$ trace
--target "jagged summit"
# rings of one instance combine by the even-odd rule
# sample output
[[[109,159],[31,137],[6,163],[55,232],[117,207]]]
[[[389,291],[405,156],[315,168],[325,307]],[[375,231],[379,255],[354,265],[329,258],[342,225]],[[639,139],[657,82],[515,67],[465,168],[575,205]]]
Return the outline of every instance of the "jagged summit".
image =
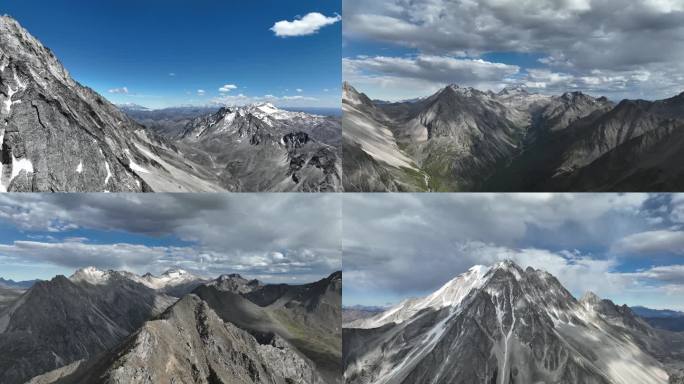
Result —
[[[33,192],[144,192],[159,191],[190,192],[224,190],[216,184],[215,177],[198,164],[194,164],[172,143],[148,131],[96,92],[74,81],[55,55],[11,18],[3,17],[0,21],[0,112],[0,191]]]
[[[116,280],[124,279],[141,284],[149,288],[157,290],[163,290],[190,284],[197,284],[206,280],[201,277],[181,269],[170,269],[158,276],[148,273],[141,276],[127,271],[102,270],[95,267],[87,267],[78,270],[68,279],[75,283],[87,283],[93,285],[106,285]]]
[[[586,304],[593,305],[597,304],[601,302],[601,298],[594,293],[590,291],[587,291],[580,300],[581,303]]]
[[[633,316],[627,307],[619,307],[606,300],[601,300],[598,306],[588,305],[576,300],[555,277],[541,270],[522,268],[509,259],[487,267],[474,267],[425,298],[410,300],[367,320],[355,321],[345,325],[345,377],[350,384],[373,382],[388,384],[413,383],[462,384],[478,382],[503,384],[524,383],[560,383],[627,384],[636,383],[663,384],[667,382],[667,372],[657,359],[667,348],[648,325]],[[456,297],[453,301],[437,301],[438,305],[426,306],[421,304],[446,297]],[[461,290],[458,296],[449,296],[447,292]],[[589,295],[585,301],[598,301],[597,297]]]
[[[423,188],[440,191],[498,191],[507,192],[540,191],[589,191],[678,190],[682,188],[682,171],[679,148],[684,136],[684,94],[663,100],[625,100],[613,102],[605,96],[597,97],[576,90],[555,95],[510,87],[496,93],[479,91],[452,85],[439,90],[426,99],[414,102],[365,104],[349,95],[345,106],[359,110],[345,115],[345,138],[349,143],[346,189],[360,192],[408,190],[413,191]],[[414,177],[408,186],[403,173],[396,171],[411,163],[424,177]],[[387,136],[392,146],[380,147],[369,139],[370,134]],[[409,161],[397,162],[398,157]]]
[[[498,94],[499,95],[528,95],[531,93],[528,88],[524,85],[515,85],[513,86],[508,86],[501,90]]]

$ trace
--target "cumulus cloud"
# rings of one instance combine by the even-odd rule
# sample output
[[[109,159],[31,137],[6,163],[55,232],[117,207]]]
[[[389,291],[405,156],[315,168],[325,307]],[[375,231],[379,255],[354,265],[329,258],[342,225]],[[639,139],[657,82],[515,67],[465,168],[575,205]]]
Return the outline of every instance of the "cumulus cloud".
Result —
[[[640,254],[647,253],[651,254],[656,253],[671,253],[684,254],[684,232],[678,230],[666,229],[664,230],[659,230],[642,232],[629,235],[616,242],[612,249],[615,253]]]
[[[52,239],[26,241],[20,240],[0,245],[0,265],[5,258],[27,263],[38,262],[73,268],[91,265],[116,269],[124,268],[140,273],[149,272],[158,273],[169,267],[177,266],[211,275],[233,271],[256,276],[283,274],[321,276],[341,267],[340,230],[340,203],[331,197],[321,196],[274,195],[270,196],[242,195],[188,195],[158,194],[153,197],[123,194],[115,196],[92,195],[36,196],[0,196],[0,222],[34,235],[52,234]],[[104,243],[74,238],[75,229],[98,233],[105,232],[125,233],[151,241]],[[169,245],[162,245],[169,239],[176,239]],[[55,227],[61,232],[50,232]]]
[[[197,95],[200,96],[204,96],[206,95],[206,91],[202,89],[198,89],[197,91]]]
[[[232,84],[227,84],[219,88],[219,92],[223,93],[227,93],[238,88],[236,85]]]
[[[129,94],[129,92],[128,88],[124,86],[125,87],[109,89],[108,92],[112,94]]]
[[[416,88],[420,91],[432,92],[449,84],[455,84],[490,89],[498,89],[503,88],[510,77],[517,74],[521,69],[517,66],[491,62],[480,59],[459,58],[450,56],[420,55],[413,57],[361,56],[343,59],[343,76],[345,80],[362,88],[385,89],[383,93],[400,95],[402,88],[409,89],[415,97]],[[382,99],[382,95],[373,95]],[[418,84],[417,87],[410,84]]]
[[[494,63],[479,59],[464,59],[442,56],[420,55],[414,58],[380,57],[360,57],[353,59],[344,59],[343,64],[347,72],[356,73],[361,72],[373,74],[414,78],[442,84],[487,81],[500,81],[504,78],[519,73],[519,66]]]
[[[270,30],[274,32],[277,37],[289,37],[311,35],[317,33],[322,28],[336,23],[342,20],[340,15],[329,17],[317,12],[312,12],[302,17],[299,17],[292,21],[283,20],[276,22]]]
[[[645,252],[626,256],[614,251],[624,239],[636,233],[667,229],[668,222],[653,223],[653,217],[669,217],[671,210],[667,196],[631,194],[458,194],[425,196],[403,195],[384,196],[362,195],[344,195],[343,213],[344,221],[343,236],[345,288],[350,297],[378,296],[400,298],[431,292],[475,264],[489,265],[504,259],[511,259],[523,266],[546,270],[556,276],[574,294],[579,296],[590,290],[604,297],[634,301],[641,297],[665,293],[663,283],[645,275],[634,275],[636,266],[650,260],[656,267],[678,264],[679,255],[653,257]]]
[[[318,101],[318,99],[313,97],[298,95],[288,96],[290,95],[281,96],[277,96],[269,94],[262,96],[250,96],[243,94],[239,94],[237,95],[223,95],[212,99],[211,103],[215,105],[228,106],[240,106],[266,102],[275,103],[273,104],[288,106],[307,106],[308,103]]]
[[[629,275],[641,278],[645,278],[662,282],[667,283],[670,287],[674,285],[678,285],[684,288],[684,265],[669,265],[667,266],[658,266],[646,269]]]
[[[562,1],[548,0],[522,2],[513,0],[489,0],[477,1],[431,0],[420,2],[401,0],[380,0],[371,4],[361,0],[349,0],[344,3],[344,33],[348,47],[358,41],[369,40],[407,48],[428,55],[478,58],[487,53],[512,52],[542,56],[539,63],[552,74],[571,76],[565,80],[580,89],[628,97],[662,98],[680,93],[684,69],[684,12],[681,8],[681,2],[666,0],[632,0],[627,7],[622,0],[593,1],[589,0]],[[540,81],[542,91],[551,92],[557,89],[548,87],[549,82]],[[529,69],[535,69],[535,65],[528,65]],[[533,82],[533,78],[520,80]]]

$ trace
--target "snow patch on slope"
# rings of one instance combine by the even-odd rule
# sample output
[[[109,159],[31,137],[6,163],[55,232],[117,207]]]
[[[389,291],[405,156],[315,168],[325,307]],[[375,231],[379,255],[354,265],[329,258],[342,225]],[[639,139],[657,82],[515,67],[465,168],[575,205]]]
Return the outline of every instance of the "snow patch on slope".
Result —
[[[94,267],[88,267],[77,270],[69,279],[73,282],[78,283],[86,283],[94,285],[101,285],[106,284],[110,277],[110,273],[98,269]]]
[[[200,278],[184,270],[178,269],[170,270],[164,273],[159,277],[147,274],[140,278],[141,283],[153,289],[160,289],[200,280]]]
[[[430,308],[437,310],[447,307],[457,307],[462,301],[472,290],[481,288],[487,282],[487,274],[491,268],[484,266],[474,266],[467,272],[448,282],[438,290],[432,294],[422,299],[409,299],[392,308],[387,311],[368,319],[363,319],[353,322],[348,325],[349,328],[361,328],[366,329],[377,328],[390,323],[395,323],[399,324],[411,318],[417,313],[425,309]]]

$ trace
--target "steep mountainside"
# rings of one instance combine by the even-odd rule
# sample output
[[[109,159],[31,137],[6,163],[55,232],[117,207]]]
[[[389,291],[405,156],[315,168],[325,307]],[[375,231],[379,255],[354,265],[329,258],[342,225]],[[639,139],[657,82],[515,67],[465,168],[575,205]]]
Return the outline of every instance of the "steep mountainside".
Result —
[[[210,117],[198,117],[195,111],[169,123],[172,127],[153,125],[146,127],[135,121],[94,91],[75,82],[53,54],[9,16],[0,18],[0,191],[81,192],[145,192],[298,191],[339,191],[341,187],[341,164],[338,150],[341,139],[340,119],[279,110],[268,104],[236,108],[225,108]],[[145,122],[145,111],[136,106],[127,106],[128,112]]]
[[[541,190],[562,191],[645,191],[678,190],[682,187],[680,176],[684,171],[678,164],[682,153],[679,149],[684,142],[684,120],[677,117],[676,109],[684,107],[684,97],[679,96],[672,99],[654,102],[625,100],[612,109],[604,113],[594,113],[573,123],[564,130],[547,136],[528,148],[506,168],[490,179],[490,189],[500,190],[531,191]]]
[[[5,288],[0,286],[0,313],[18,299],[22,295],[24,291],[10,288]]]
[[[69,279],[59,276],[50,281],[38,282],[10,306],[0,311],[0,382],[9,384],[22,383],[35,376],[82,359],[90,358],[115,346],[149,319],[165,310],[174,300],[128,278],[124,274],[110,273],[106,280],[88,281],[81,278],[88,271],[80,271]]]
[[[343,123],[345,139],[352,144],[361,142],[364,136],[378,128],[386,128],[406,155],[427,178],[431,190],[454,191],[619,191],[678,190],[683,188],[682,146],[684,142],[684,94],[662,101],[625,100],[615,105],[604,97],[596,98],[578,92],[566,93],[560,96],[547,96],[530,93],[523,88],[505,89],[498,93],[451,85],[441,90],[431,97],[407,102],[375,104],[366,98],[365,110],[378,109],[383,113],[382,121],[350,112]],[[350,151],[345,170],[352,174],[371,168],[359,153]],[[398,177],[386,172],[382,183],[355,185],[360,190],[396,190],[393,186]],[[348,129],[347,120],[354,123],[355,129]]]
[[[387,116],[371,102],[366,95],[358,93],[351,85],[345,82],[343,92],[343,145],[344,171],[343,175],[345,190],[351,192],[362,192],[401,191],[414,192],[427,190],[427,176],[420,171],[412,159],[401,150],[392,131],[386,126]]]
[[[479,382],[503,384],[518,383],[668,383],[668,370],[675,370],[684,360],[670,341],[632,313],[626,306],[620,307],[590,294],[578,302],[551,274],[530,268],[523,270],[512,262],[503,262],[491,267],[477,267],[458,277],[427,298],[410,300],[372,318],[346,324],[344,332],[344,355],[345,375],[348,383],[472,383]]]
[[[286,341],[273,334],[261,336],[259,341],[247,332],[221,319],[207,304],[195,295],[187,295],[157,319],[146,323],[143,327],[114,350],[93,361],[36,378],[31,383],[55,383],[66,384],[89,383],[188,383],[287,384],[291,383],[316,384],[323,382],[307,360],[299,356]]]
[[[342,383],[341,350],[341,290],[342,278],[339,272],[318,282],[299,286],[285,285],[263,285],[255,281],[248,281],[236,275],[219,278],[220,283],[201,286],[193,292],[208,303],[211,308],[225,321],[256,334],[275,334],[287,341],[295,348],[314,363],[317,369],[328,383]]]
[[[341,162],[337,147],[341,132],[340,121],[335,118],[312,115],[300,112],[290,112],[279,109],[268,103],[242,107],[228,107],[220,109],[217,113],[198,118],[190,122],[177,138],[188,147],[193,148],[191,158],[213,169],[219,176],[222,186],[231,191],[293,191],[320,192],[339,191],[341,187]]]
[[[4,16],[0,18],[0,114],[0,141],[2,145],[0,187],[2,191],[92,192],[193,191],[219,191],[215,177],[200,166],[188,161],[175,145],[148,132],[95,92],[75,82],[53,54],[11,18]]]
[[[329,384],[342,382],[341,353],[341,272],[317,282],[300,286],[263,284],[256,280],[247,280],[238,275],[226,275],[198,287],[195,292],[184,297],[159,317],[146,323],[136,332],[113,349],[94,358],[63,367],[34,378],[30,383],[37,384],[59,383],[63,384],[92,383],[226,383]]]

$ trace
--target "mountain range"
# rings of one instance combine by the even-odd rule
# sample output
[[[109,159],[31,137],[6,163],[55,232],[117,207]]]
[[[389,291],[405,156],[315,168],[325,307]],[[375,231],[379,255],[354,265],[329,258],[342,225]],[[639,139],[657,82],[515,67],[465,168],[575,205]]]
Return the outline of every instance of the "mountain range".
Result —
[[[613,384],[678,382],[684,364],[684,334],[654,329],[626,306],[619,306],[588,292],[580,301],[573,297],[553,275],[531,268],[523,269],[511,261],[506,261],[490,266],[476,266],[449,282],[427,297],[407,300],[375,316],[346,323],[343,330],[345,375],[348,383],[485,383],[500,384],[523,383],[609,383]]]
[[[317,140],[318,131],[341,130],[338,119],[304,114],[290,115],[284,111],[264,105],[222,110],[221,115],[213,115],[187,123],[192,127],[175,127],[170,131],[149,129],[134,120],[94,91],[74,81],[52,52],[46,48],[9,16],[1,16],[0,24],[0,191],[33,192],[188,192],[255,191],[336,191],[341,189],[341,162],[335,147]],[[176,137],[178,131],[188,132],[188,136]],[[191,135],[192,130],[208,135]],[[128,106],[128,111],[140,108]],[[293,142],[292,137],[301,137]]]
[[[684,137],[684,93],[669,99],[656,101],[624,100],[616,104],[604,97],[594,97],[578,92],[569,92],[559,96],[553,96],[530,93],[525,87],[507,88],[498,93],[451,85],[426,98],[394,103],[373,101],[346,83],[343,98],[344,117],[343,121],[344,185],[347,191],[627,191],[661,191],[682,189],[681,149]]]
[[[214,279],[206,279],[181,270],[170,270],[159,276],[85,268],[68,277],[59,276],[49,281],[41,281],[0,307],[0,382],[9,384],[30,382],[35,383],[150,383],[163,382],[202,383],[341,383],[341,272],[315,283],[297,286],[265,284],[236,275],[227,275]]]
[[[684,332],[684,312],[668,310],[655,310],[638,306],[636,307],[632,307],[633,312],[642,318],[652,326],[658,328],[678,332]]]

